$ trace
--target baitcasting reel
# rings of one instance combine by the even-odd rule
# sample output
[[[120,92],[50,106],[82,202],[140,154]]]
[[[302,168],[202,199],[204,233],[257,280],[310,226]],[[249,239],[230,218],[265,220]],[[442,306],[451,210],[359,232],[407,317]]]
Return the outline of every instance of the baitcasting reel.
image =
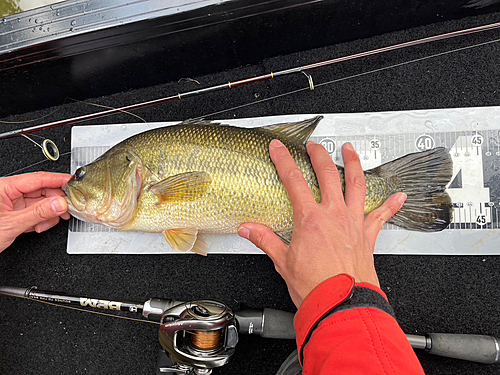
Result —
[[[35,287],[25,288],[0,286],[0,295],[4,295],[38,301],[57,306],[78,305],[82,307],[103,310],[123,311],[141,314],[150,321],[159,322],[159,341],[163,349],[159,352],[156,375],[208,375],[212,373],[212,369],[225,365],[233,354],[238,341],[238,334],[251,334],[266,338],[285,339],[294,339],[293,313],[272,309],[244,309],[234,312],[226,305],[220,302],[209,300],[202,300],[190,302],[184,302],[167,299],[152,298],[143,303],[126,301],[116,301],[70,295],[62,293],[39,290]],[[500,363],[500,341],[497,337],[482,335],[433,333],[424,336],[406,335],[413,348],[424,349],[431,354],[489,364]],[[301,371],[296,350],[283,364],[276,375],[300,375]],[[128,319],[125,317],[101,312],[102,315]]]
[[[234,352],[238,339],[238,330],[235,315],[229,307],[222,303],[209,300],[202,300],[179,304],[165,311],[160,320],[159,341],[170,360],[175,364],[171,367],[159,367],[159,373],[188,374],[210,374],[213,368],[222,366],[227,363]]]
[[[188,302],[182,302],[156,298],[152,298],[144,303],[139,309],[147,319],[160,322],[159,341],[163,349],[158,355],[157,370],[157,375],[165,374],[172,375],[211,374],[213,368],[225,365],[234,353],[240,334],[251,334],[267,338],[286,339],[295,339],[295,333],[293,327],[293,313],[272,309],[243,309],[235,312],[225,304],[217,301],[209,300],[203,300]]]
[[[0,295],[4,295],[34,300],[58,306],[78,305],[87,309],[92,309],[138,313],[150,321],[159,322],[159,341],[162,347],[158,356],[157,375],[205,375],[213,373],[211,369],[225,365],[233,354],[238,341],[238,334],[251,334],[267,338],[286,339],[295,339],[293,325],[294,313],[272,309],[244,309],[234,312],[225,303],[209,300],[202,300],[190,302],[184,302],[168,299],[152,298],[143,303],[92,298],[40,290],[35,287],[25,288],[0,286]],[[125,318],[127,317],[101,312],[101,315]]]

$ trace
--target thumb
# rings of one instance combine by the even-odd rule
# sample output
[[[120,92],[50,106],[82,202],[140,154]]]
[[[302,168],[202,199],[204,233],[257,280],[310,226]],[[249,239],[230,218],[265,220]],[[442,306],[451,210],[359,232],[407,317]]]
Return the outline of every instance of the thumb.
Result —
[[[269,228],[263,225],[251,223],[246,223],[239,226],[238,235],[249,240],[257,247],[266,253],[276,265],[280,263],[287,251],[287,247],[279,237]]]
[[[54,196],[54,197],[43,199],[32,205],[16,212],[17,214],[13,219],[16,223],[17,228],[19,228],[19,233],[21,233],[34,230],[34,227],[38,224],[63,215],[68,209],[67,201],[61,196]]]
[[[390,219],[400,210],[404,203],[407,197],[405,193],[400,192],[391,196],[378,208],[372,212],[366,217],[365,221],[365,225],[366,235],[368,240],[374,249],[377,236],[382,228],[386,222]]]

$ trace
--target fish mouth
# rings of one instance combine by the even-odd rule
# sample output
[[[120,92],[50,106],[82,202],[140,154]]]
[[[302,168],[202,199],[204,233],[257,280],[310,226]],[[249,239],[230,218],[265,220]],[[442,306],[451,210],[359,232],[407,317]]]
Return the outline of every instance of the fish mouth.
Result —
[[[76,186],[67,184],[60,188],[65,194],[64,198],[68,204],[68,210],[70,214],[78,219],[83,221],[101,224],[112,228],[123,229],[131,222],[134,216],[142,186],[141,170],[139,169],[132,174],[131,181],[131,186],[121,201],[117,201],[113,197],[111,184],[107,184],[108,189],[103,199],[98,206],[93,209],[89,208],[87,203],[92,206],[92,201],[88,201],[84,192]]]
[[[69,196],[69,188],[67,184],[65,184],[65,185],[61,187],[61,190],[67,195],[65,196]]]
[[[71,187],[67,184],[63,186],[62,185],[61,189],[65,194],[64,198],[68,204],[69,212],[74,216],[79,213],[85,210],[86,206],[86,198],[82,191],[72,185]]]
[[[78,219],[86,222],[102,224],[98,217],[91,213],[86,212],[86,201],[87,201],[83,192],[74,186],[70,186],[67,184],[60,188],[66,195],[63,197],[68,204],[68,210],[70,214],[74,217]]]

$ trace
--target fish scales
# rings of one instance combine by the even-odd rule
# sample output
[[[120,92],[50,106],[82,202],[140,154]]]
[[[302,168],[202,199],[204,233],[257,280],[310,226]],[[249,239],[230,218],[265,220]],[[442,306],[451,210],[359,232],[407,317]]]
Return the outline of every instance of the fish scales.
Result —
[[[210,175],[211,183],[207,191],[198,200],[178,200],[159,206],[155,194],[144,190],[140,197],[135,218],[125,229],[158,232],[168,228],[181,228],[193,226],[206,233],[236,233],[239,226],[245,222],[253,222],[265,224],[277,232],[290,230],[293,224],[292,209],[285,189],[269,156],[268,145],[277,135],[262,128],[242,129],[229,126],[212,124],[206,125],[191,125],[187,124],[157,129],[143,133],[126,141],[122,146],[133,150],[151,173],[150,179],[145,184],[158,182],[169,176],[195,171],[204,171]],[[320,196],[314,172],[309,161],[304,145],[294,143],[282,137],[281,141],[287,146],[300,168],[318,200]]]
[[[269,156],[269,143],[278,138],[288,149],[304,176],[316,201],[321,202],[320,190],[306,150],[305,144],[322,117],[318,116],[295,123],[271,125],[259,128],[241,128],[195,120],[172,126],[150,130],[122,141],[93,162],[77,170],[74,176],[64,188],[71,214],[83,220],[99,223],[122,230],[161,232],[172,248],[182,252],[189,250],[206,255],[206,246],[202,233],[236,233],[241,223],[250,222],[265,224],[288,241],[293,227],[293,210],[287,193]],[[438,148],[429,151],[407,155],[365,172],[367,187],[365,215],[376,209],[392,194],[401,191],[407,194],[407,199],[401,210],[391,218],[390,222],[403,228],[421,231],[438,231],[447,227],[452,217],[451,200],[445,190],[452,176],[452,163],[448,149]],[[344,168],[338,167],[344,190]]]

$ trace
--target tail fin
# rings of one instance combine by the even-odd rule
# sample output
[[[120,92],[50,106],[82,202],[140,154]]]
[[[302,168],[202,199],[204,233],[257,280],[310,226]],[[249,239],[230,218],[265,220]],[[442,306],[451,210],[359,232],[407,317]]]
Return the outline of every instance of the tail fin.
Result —
[[[447,149],[441,147],[427,151],[410,154],[376,168],[378,175],[393,179],[395,186],[394,192],[404,192],[407,196],[407,200],[398,213],[391,218],[388,222],[406,229],[427,232],[441,231],[446,228],[452,220],[453,209],[451,199],[445,191],[445,187],[451,180],[453,169],[451,157]]]

